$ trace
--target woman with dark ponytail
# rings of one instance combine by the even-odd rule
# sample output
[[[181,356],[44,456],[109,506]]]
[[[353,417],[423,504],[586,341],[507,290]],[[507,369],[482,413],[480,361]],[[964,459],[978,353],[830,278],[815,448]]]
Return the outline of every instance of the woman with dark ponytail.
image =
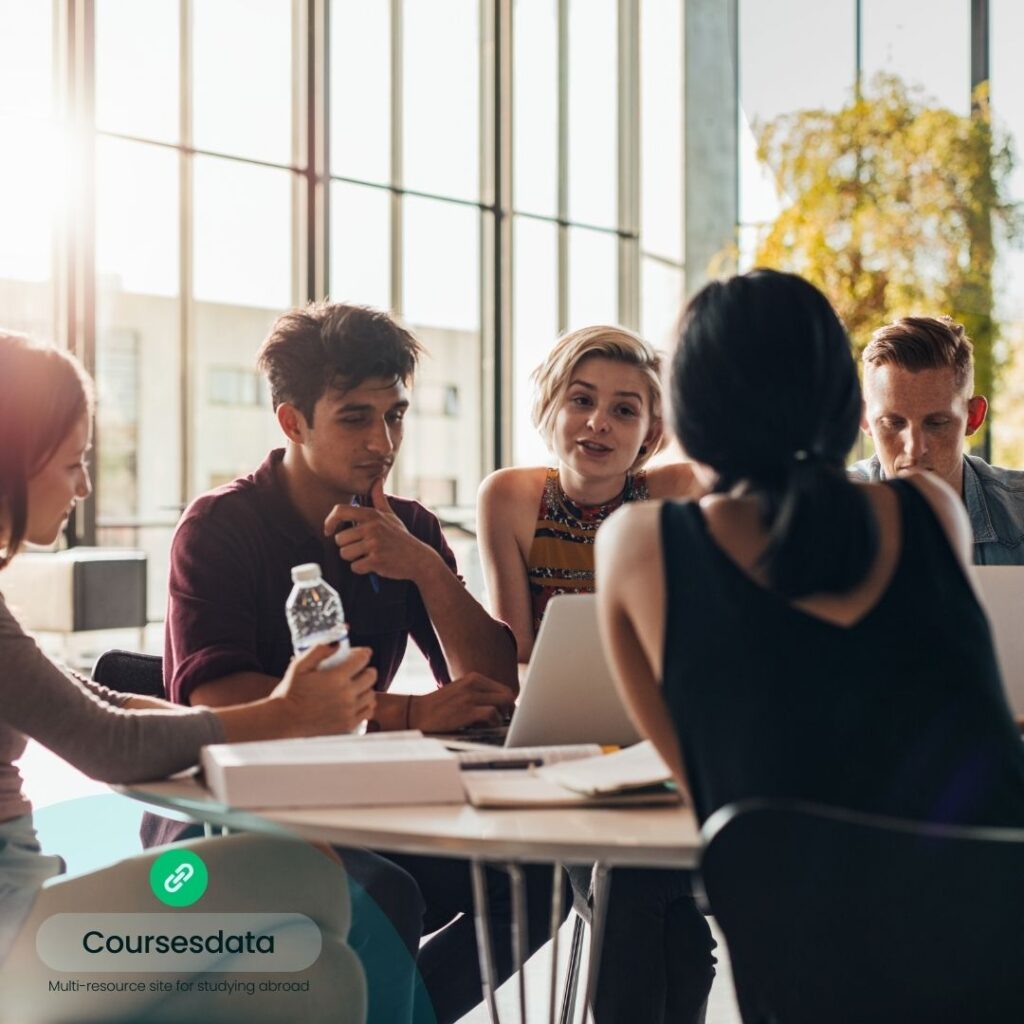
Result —
[[[691,458],[715,470],[714,492],[725,496],[739,486],[757,503],[768,536],[760,565],[773,590],[793,600],[816,592],[844,592],[862,581],[877,550],[877,529],[866,494],[848,479],[844,463],[860,429],[861,397],[855,365],[846,334],[825,296],[801,278],[770,271],[757,271],[725,283],[712,283],[693,301],[684,322],[685,343],[677,346],[673,361],[674,425]]]
[[[667,760],[703,820],[722,805],[746,798],[792,798],[933,822],[1024,826],[1024,753],[1004,696],[989,629],[971,580],[971,533],[962,504],[950,488],[929,474],[875,484],[852,484],[843,467],[861,418],[860,389],[848,338],[825,296],[796,275],[759,270],[705,287],[685,309],[671,371],[672,424],[709,495],[696,502],[653,502],[616,512],[597,537],[597,587],[605,642],[630,711]]]

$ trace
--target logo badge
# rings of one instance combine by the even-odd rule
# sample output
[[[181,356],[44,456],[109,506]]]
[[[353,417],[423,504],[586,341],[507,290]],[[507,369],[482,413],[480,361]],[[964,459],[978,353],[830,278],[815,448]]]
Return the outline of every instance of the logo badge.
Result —
[[[193,905],[204,895],[208,884],[208,873],[205,864],[197,854],[187,849],[172,849],[160,855],[153,863],[150,870],[150,884],[155,897],[166,905],[174,907],[184,907]]]

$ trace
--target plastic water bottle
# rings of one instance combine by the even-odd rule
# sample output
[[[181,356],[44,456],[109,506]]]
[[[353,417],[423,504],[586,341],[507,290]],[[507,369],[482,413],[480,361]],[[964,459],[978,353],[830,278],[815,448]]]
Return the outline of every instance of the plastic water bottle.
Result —
[[[347,625],[339,594],[323,580],[321,566],[315,563],[307,563],[291,568],[291,574],[294,585],[286,603],[285,610],[295,653],[300,654],[314,645],[338,642],[338,650],[319,663],[318,668],[322,670],[334,667],[346,659],[350,650]]]

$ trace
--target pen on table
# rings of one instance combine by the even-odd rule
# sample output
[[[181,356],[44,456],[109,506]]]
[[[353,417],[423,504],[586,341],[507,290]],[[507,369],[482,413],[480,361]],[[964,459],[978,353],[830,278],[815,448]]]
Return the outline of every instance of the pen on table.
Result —
[[[461,770],[466,771],[491,770],[504,770],[525,769],[539,766],[543,764],[543,760],[538,758],[510,761],[475,762],[460,764]]]
[[[376,573],[368,573],[370,583],[375,594],[379,594],[380,588],[380,580]],[[361,503],[360,504],[359,496],[354,494],[351,499],[350,505],[357,507],[360,507]]]

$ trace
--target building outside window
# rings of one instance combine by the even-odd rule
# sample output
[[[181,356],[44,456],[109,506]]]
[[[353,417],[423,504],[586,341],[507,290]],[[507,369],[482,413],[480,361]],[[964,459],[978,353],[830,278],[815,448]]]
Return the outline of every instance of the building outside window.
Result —
[[[74,525],[79,542],[139,545],[150,553],[151,613],[162,614],[168,544],[182,507],[212,484],[251,470],[281,437],[253,368],[256,350],[279,311],[322,296],[393,309],[428,347],[392,488],[433,505],[469,514],[481,477],[497,465],[543,461],[547,456],[529,420],[529,375],[561,332],[593,322],[619,322],[666,347],[684,295],[702,280],[715,256],[734,247],[741,267],[749,264],[758,235],[786,201],[756,158],[751,125],[796,110],[843,105],[860,75],[893,69],[955,111],[970,112],[972,0],[829,0],[322,0],[37,0],[0,0],[0,124],[7,150],[30,158],[0,161],[0,323],[73,348],[97,377],[102,406],[96,427],[96,494]],[[1024,22],[1015,0],[989,0],[992,110],[999,124],[1024,144],[1024,83],[1015,54]],[[999,239],[995,296],[1007,361],[1024,343],[1024,256]],[[1014,413],[996,394],[996,442],[1013,451]],[[1018,164],[1011,191],[1024,200],[1024,172]]]

